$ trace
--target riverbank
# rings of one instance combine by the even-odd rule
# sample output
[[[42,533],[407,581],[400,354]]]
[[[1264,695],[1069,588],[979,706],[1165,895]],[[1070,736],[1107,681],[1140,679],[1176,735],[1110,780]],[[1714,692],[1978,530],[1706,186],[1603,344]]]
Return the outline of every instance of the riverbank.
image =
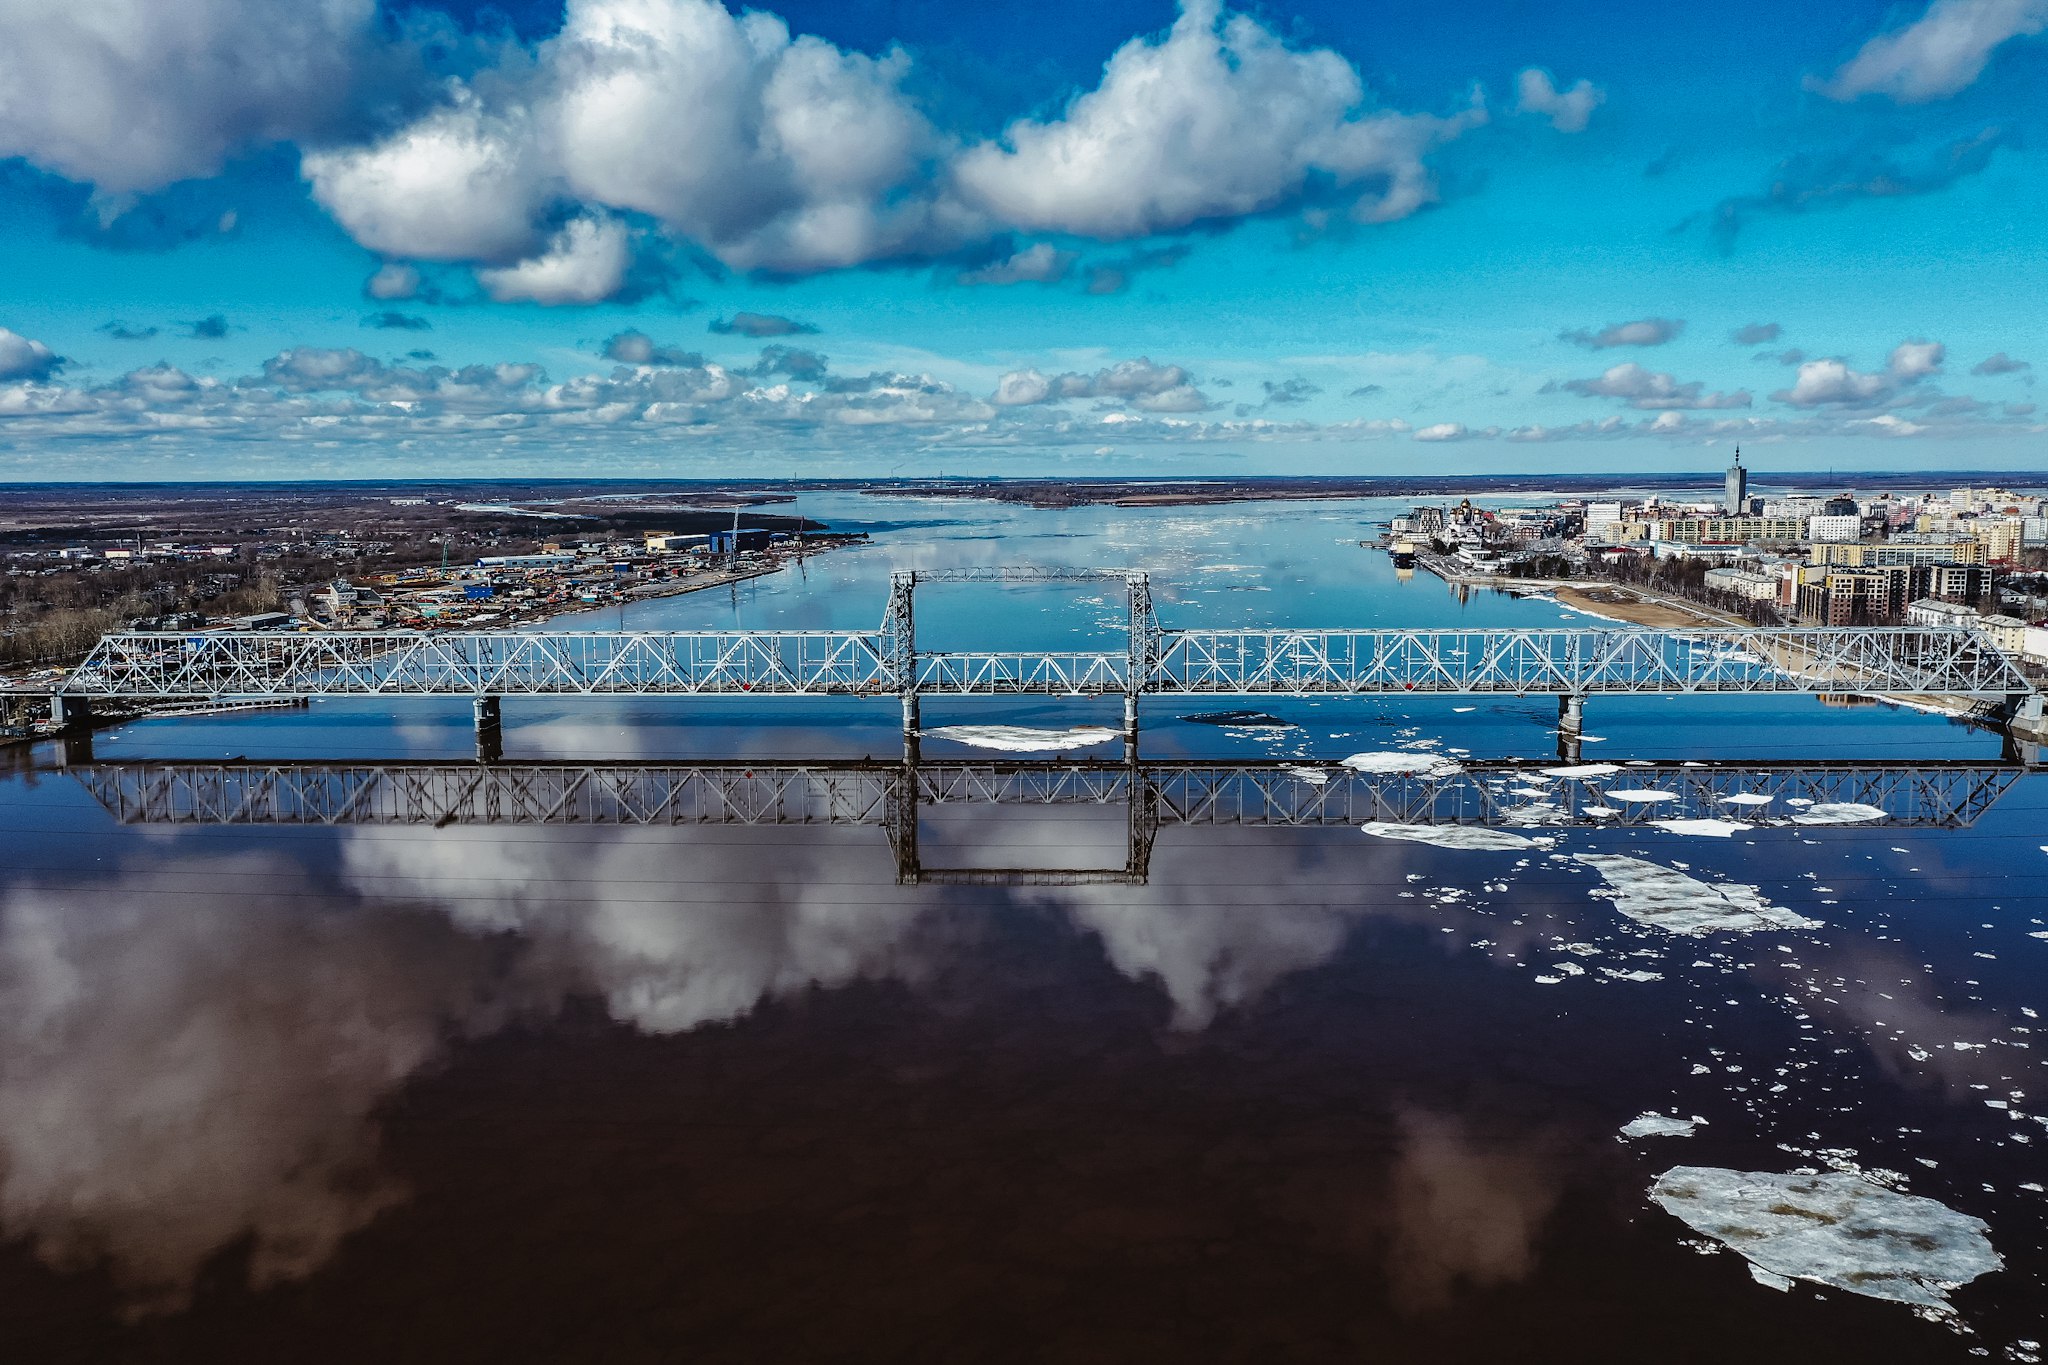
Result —
[[[1624,586],[1604,584],[1570,584],[1550,588],[1549,593],[1568,608],[1634,625],[1657,628],[1683,628],[1689,626],[1747,626],[1751,623],[1733,615],[1683,600]]]
[[[643,583],[622,591],[610,602],[564,601],[507,613],[487,623],[468,621],[442,625],[430,623],[418,630],[423,634],[442,634],[483,626],[488,629],[521,628],[540,625],[557,618],[661,598],[673,597],[719,588],[778,573],[816,555],[867,541],[865,536],[848,535],[811,541],[802,554],[778,552],[765,561],[712,570],[689,578]],[[53,738],[59,733],[47,719],[20,724],[17,708],[38,705],[47,692],[58,680],[47,667],[30,674],[0,676],[0,694],[11,706],[0,722],[0,746],[31,743]],[[187,700],[155,705],[143,705],[95,715],[93,728],[108,728],[138,720],[218,711],[267,708],[295,704],[289,701],[196,704]],[[344,635],[358,632],[334,631],[318,633]]]

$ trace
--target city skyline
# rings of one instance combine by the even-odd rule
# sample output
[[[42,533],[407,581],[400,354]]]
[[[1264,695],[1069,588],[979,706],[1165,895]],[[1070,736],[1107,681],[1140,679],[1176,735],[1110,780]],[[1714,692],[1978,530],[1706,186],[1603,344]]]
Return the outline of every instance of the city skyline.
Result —
[[[2039,470],[2043,427],[2033,391],[2043,283],[2041,115],[2047,5],[2031,0],[1951,0],[1793,15],[1733,4],[1656,14],[1613,5],[1440,7],[1125,3],[983,15],[929,3],[788,4],[742,14],[707,0],[575,0],[510,9],[187,0],[0,12],[0,220],[11,268],[0,306],[0,478],[75,478],[1332,474],[1720,471],[1738,441],[1760,476],[1837,469]]]

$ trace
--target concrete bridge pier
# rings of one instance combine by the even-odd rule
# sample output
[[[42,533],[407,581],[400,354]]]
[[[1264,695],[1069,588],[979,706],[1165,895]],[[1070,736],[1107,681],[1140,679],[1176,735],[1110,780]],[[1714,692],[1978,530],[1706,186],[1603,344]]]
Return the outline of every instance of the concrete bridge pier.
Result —
[[[93,743],[93,717],[90,700],[86,697],[59,695],[50,697],[50,717],[59,734],[59,764],[67,768],[94,762]]]
[[[477,762],[494,763],[503,760],[501,698],[496,695],[486,694],[477,696],[474,701],[474,724]]]
[[[2015,698],[2005,728],[2005,748],[2007,756],[2037,767],[2048,761],[2048,696],[2037,693]]]
[[[1582,758],[1582,740],[1584,724],[1584,698],[1580,695],[1568,695],[1559,696],[1558,744],[1557,751],[1560,761],[1577,764]]]
[[[1134,756],[1137,751],[1139,724],[1139,704],[1138,695],[1133,692],[1124,695],[1123,743],[1127,756]]]
[[[914,692],[901,693],[902,713],[902,734],[906,761],[916,763],[921,755],[921,707],[919,695]]]
[[[54,726],[61,732],[85,731],[90,729],[92,714],[90,698],[57,694],[50,697],[50,717]]]

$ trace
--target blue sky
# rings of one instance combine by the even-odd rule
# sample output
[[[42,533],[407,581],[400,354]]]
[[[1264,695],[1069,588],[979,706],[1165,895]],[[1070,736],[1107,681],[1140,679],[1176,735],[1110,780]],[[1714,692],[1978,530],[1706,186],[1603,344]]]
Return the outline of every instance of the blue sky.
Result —
[[[2034,389],[2048,273],[2042,116],[2048,109],[2048,0],[1954,0],[1888,5],[1410,3],[1228,6],[1212,1],[968,7],[936,0],[837,0],[739,12],[706,0],[380,6],[373,0],[23,0],[0,11],[0,478],[150,478],[483,475],[1431,473],[1715,468],[1738,441],[1759,468],[2048,468]]]

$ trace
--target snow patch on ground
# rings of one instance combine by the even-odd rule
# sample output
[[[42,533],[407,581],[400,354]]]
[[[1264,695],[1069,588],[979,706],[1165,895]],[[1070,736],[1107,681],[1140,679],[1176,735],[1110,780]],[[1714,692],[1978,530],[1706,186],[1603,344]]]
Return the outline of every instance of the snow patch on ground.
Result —
[[[1987,1238],[1987,1224],[1931,1199],[1898,1193],[1851,1174],[1743,1172],[1717,1168],[1679,1166],[1660,1175],[1649,1190],[1652,1200],[1691,1227],[1742,1254],[1752,1265],[1779,1279],[1803,1279],[1863,1295],[1949,1313],[1947,1291],[2004,1266]]]
[[[1757,887],[1734,883],[1710,884],[1657,864],[1621,855],[1582,854],[1575,860],[1597,871],[1608,885],[1591,893],[1595,897],[1612,900],[1621,913],[1639,923],[1674,934],[1697,935],[1719,932],[1750,932],[1763,929],[1820,928],[1819,923],[1768,903]]]
[[[1411,825],[1386,822],[1368,822],[1361,826],[1363,832],[1373,837],[1412,842],[1453,849],[1506,851],[1548,847],[1556,842],[1554,838],[1534,838],[1504,830],[1475,827]]]
[[[1355,772],[1386,775],[1447,776],[1463,772],[1462,767],[1455,761],[1436,754],[1413,752],[1382,752],[1355,753],[1341,760],[1340,766]]]
[[[1014,752],[1062,751],[1090,747],[1120,739],[1120,731],[1099,727],[1077,727],[1055,730],[999,725],[959,725],[933,728],[923,732],[925,737],[946,740],[974,747]]]
[[[1707,1123],[1705,1118],[1695,1115],[1689,1120],[1648,1111],[1621,1127],[1620,1132],[1623,1139],[1646,1137],[1691,1137],[1698,1127]]]

